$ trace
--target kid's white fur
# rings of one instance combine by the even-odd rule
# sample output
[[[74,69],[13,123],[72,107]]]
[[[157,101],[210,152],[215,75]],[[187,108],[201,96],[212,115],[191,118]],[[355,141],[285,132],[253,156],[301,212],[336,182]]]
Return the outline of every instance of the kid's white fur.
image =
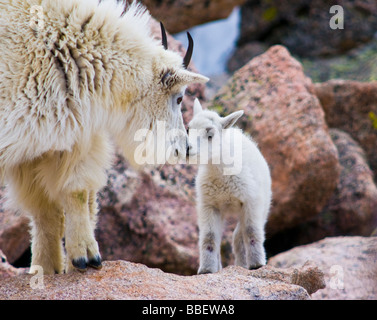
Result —
[[[243,134],[240,129],[231,128],[244,111],[237,111],[222,119],[215,111],[203,110],[197,99],[194,105],[194,115],[189,124],[189,159],[199,155],[199,168],[196,180],[197,208],[199,231],[199,240],[200,262],[198,273],[211,273],[219,271],[221,267],[220,249],[224,217],[225,213],[238,214],[239,221],[233,234],[233,252],[235,256],[235,264],[247,268],[258,268],[266,263],[264,244],[265,237],[264,228],[268,215],[272,196],[270,171],[264,158],[254,141]],[[237,149],[241,150],[242,159],[241,166],[236,174],[224,174],[229,166],[222,161],[216,163],[211,155],[221,153],[215,149],[226,149],[233,150]],[[197,136],[190,134],[193,128],[201,132],[200,141],[208,140],[209,152],[209,159],[200,159],[200,147],[207,144],[196,143]],[[219,143],[215,145],[215,136],[224,133],[225,129],[232,139],[219,139]]]
[[[0,172],[9,186],[10,197],[19,208],[29,213],[32,221],[32,265],[41,265],[45,274],[60,273],[65,270],[62,238],[65,237],[67,256],[66,271],[72,270],[73,264],[81,270],[85,270],[86,266],[101,267],[101,261],[97,243],[94,237],[97,210],[96,193],[106,182],[105,169],[110,166],[113,150],[112,139],[117,143],[130,163],[138,167],[134,157],[135,148],[140,145],[140,141],[134,141],[134,134],[138,129],[147,128],[154,132],[157,120],[165,121],[168,130],[177,129],[185,131],[180,106],[176,100],[183,95],[186,84],[209,81],[206,77],[190,72],[183,67],[183,60],[178,53],[167,50],[156,40],[151,37],[149,25],[150,16],[144,7],[134,2],[124,12],[124,3],[118,3],[114,0],[1,0],[0,5]],[[168,141],[167,145],[182,157],[186,155],[187,141],[185,136],[182,140]]]

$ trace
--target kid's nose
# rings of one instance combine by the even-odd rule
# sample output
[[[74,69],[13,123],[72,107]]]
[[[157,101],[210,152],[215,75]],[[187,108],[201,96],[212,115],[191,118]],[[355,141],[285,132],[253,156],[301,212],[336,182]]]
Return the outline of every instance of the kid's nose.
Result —
[[[186,156],[189,156],[189,153],[192,148],[192,145],[188,143],[187,145],[186,152]]]

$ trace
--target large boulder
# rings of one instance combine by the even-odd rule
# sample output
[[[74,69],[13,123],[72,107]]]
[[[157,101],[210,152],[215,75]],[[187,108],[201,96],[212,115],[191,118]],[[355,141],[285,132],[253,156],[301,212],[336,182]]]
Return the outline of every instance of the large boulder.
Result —
[[[153,16],[160,21],[162,21],[169,32],[176,33],[207,22],[222,19],[228,17],[229,15],[236,6],[243,4],[246,0],[207,0],[205,1],[199,0],[143,0],[141,2],[148,8]]]
[[[374,178],[377,179],[377,155],[376,151],[377,141],[377,81],[367,82],[360,82],[348,80],[331,80],[323,83],[319,83],[315,85],[315,92],[319,99],[325,113],[326,121],[331,128],[338,128],[350,134],[352,138],[356,140],[365,151],[370,166],[374,173]]]
[[[326,57],[340,55],[373,39],[377,26],[377,3],[373,0],[342,0],[331,3],[325,0],[305,0],[289,1],[273,0],[269,1],[249,0],[241,7],[241,32],[238,44],[238,48],[229,66],[234,70],[240,67],[252,58],[258,46],[281,44],[285,46],[295,55],[302,57]],[[335,14],[329,12],[332,5],[339,5],[343,8],[344,19],[339,18],[337,22],[344,22],[344,29],[332,29],[329,24],[331,19]]]
[[[309,220],[295,227],[277,234],[267,240],[266,246],[271,255],[279,252],[284,251],[298,245],[306,244],[317,241],[326,237],[335,236],[353,235],[370,236],[373,232],[377,232],[377,187],[373,180],[373,174],[370,169],[363,150],[357,142],[350,137],[350,135],[338,129],[330,129],[331,137],[337,148],[339,155],[339,160],[341,167],[340,179],[335,191],[325,206],[320,213]]]
[[[347,52],[335,56],[312,58],[301,58],[300,61],[303,65],[306,76],[307,75],[311,78],[313,82],[324,82],[333,79],[346,79],[356,81],[368,82],[377,80],[377,38],[375,38],[366,44]]]
[[[214,109],[225,115],[240,108],[246,113],[238,122],[239,126],[253,137],[258,144],[270,167],[272,178],[273,202],[267,228],[270,235],[286,228],[292,227],[318,214],[330,198],[336,187],[339,177],[340,169],[337,150],[331,139],[321,106],[315,94],[314,87],[310,79],[305,76],[301,66],[289,53],[283,46],[273,46],[265,53],[255,58],[235,73],[233,76],[208,105],[208,109]]]
[[[373,180],[373,174],[366,159],[364,150],[348,134],[337,129],[331,129],[330,133],[339,153],[339,159],[341,167],[340,179],[337,187],[334,193],[320,214],[313,219],[311,232],[322,238],[325,236],[346,235],[356,235],[369,236],[377,227],[377,188]]]
[[[294,248],[286,252],[281,253],[273,257],[268,261],[268,265],[278,268],[290,268],[300,266],[309,259],[313,260],[320,269],[324,272],[325,276],[326,287],[318,291],[312,295],[312,299],[377,299],[377,237],[336,237],[325,239],[314,243]]]
[[[264,267],[258,270],[251,271],[238,267],[228,267],[215,274],[188,276],[181,276],[169,273],[165,273],[158,269],[152,269],[140,264],[123,261],[105,261],[101,270],[89,270],[84,274],[76,272],[69,274],[39,277],[35,275],[24,275],[1,280],[0,293],[0,300],[8,299],[29,300],[41,299],[58,300],[91,300],[98,299],[105,300],[123,299],[158,300],[167,299],[171,300],[220,299],[232,300],[237,299],[262,300],[305,300],[310,299],[309,293],[313,293],[324,286],[323,274],[318,268],[306,265],[302,267],[285,270],[281,270],[271,267]]]

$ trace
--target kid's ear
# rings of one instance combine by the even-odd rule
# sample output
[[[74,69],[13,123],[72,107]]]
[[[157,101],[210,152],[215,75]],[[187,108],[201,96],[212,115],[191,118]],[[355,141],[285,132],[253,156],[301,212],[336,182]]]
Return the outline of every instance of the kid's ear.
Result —
[[[196,98],[194,102],[193,111],[194,112],[194,116],[203,111],[202,107],[198,99]]]
[[[225,129],[232,127],[241,116],[243,115],[244,111],[242,110],[238,111],[236,111],[225,117],[221,119],[222,128]]]

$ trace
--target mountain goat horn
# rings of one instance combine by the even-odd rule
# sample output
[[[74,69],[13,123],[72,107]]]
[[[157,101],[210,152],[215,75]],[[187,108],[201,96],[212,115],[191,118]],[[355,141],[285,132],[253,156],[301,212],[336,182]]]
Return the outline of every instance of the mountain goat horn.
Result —
[[[162,39],[162,43],[166,51],[168,48],[168,46],[166,32],[164,26],[161,21],[160,23],[161,31]]]
[[[192,38],[189,32],[187,32],[188,42],[189,42],[187,51],[184,57],[183,61],[183,65],[186,70],[190,62],[192,56],[194,43]],[[162,40],[162,44],[166,51],[168,48],[167,37],[165,28],[162,22],[160,22],[161,32]]]
[[[183,60],[183,65],[186,70],[190,62],[192,56],[194,43],[192,38],[189,32],[187,32],[188,42],[189,42],[187,51]]]

